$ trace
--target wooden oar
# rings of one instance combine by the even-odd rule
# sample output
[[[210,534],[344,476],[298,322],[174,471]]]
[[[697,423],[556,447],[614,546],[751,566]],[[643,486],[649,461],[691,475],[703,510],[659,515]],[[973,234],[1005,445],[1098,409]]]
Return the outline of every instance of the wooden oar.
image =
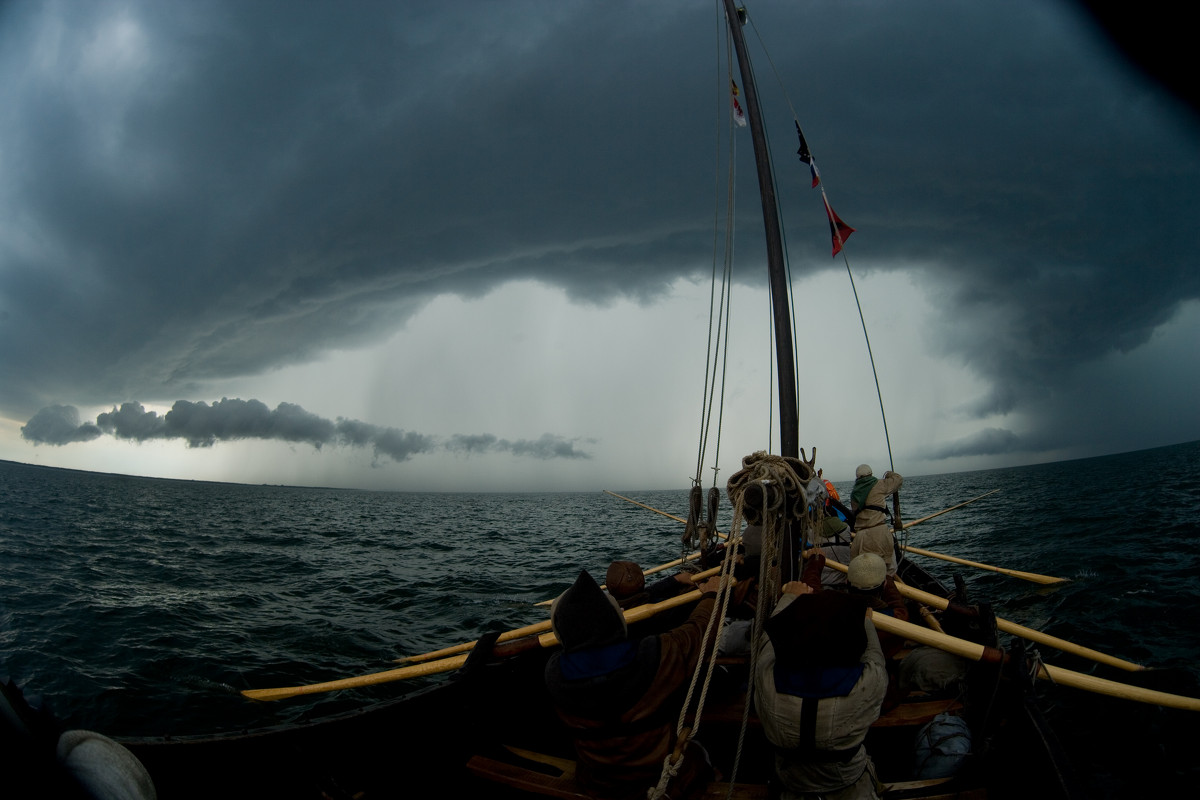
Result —
[[[911,545],[905,546],[901,544],[901,549],[913,553],[1003,574],[1041,584],[1056,584],[1070,582],[1069,579],[1010,569],[999,567],[926,550]]]
[[[300,686],[245,690],[240,693],[251,699],[270,701],[311,694],[376,685],[405,679],[442,673],[457,669],[466,663],[469,654],[354,677]],[[654,604],[645,605],[624,611],[626,623],[633,623],[648,619],[663,611],[690,603],[700,598],[701,594],[697,589],[685,594]],[[535,645],[544,648],[558,644],[558,640],[551,631],[537,637]],[[536,646],[531,642],[530,647]]]
[[[473,641],[452,646],[427,653],[394,659],[394,663],[417,663],[445,657],[469,651],[476,645],[478,641]],[[497,643],[504,642],[551,630],[551,624],[549,620],[544,621],[502,633],[497,639]],[[692,581],[702,580],[716,574],[720,571],[720,567],[715,567],[690,576]]]
[[[1042,584],[1053,584],[1069,582],[1069,579],[1055,577],[997,567],[911,546],[900,546],[909,552],[1004,574]],[[979,496],[913,521],[903,525],[903,529],[907,529],[913,526],[969,504],[1000,491],[996,489]]]
[[[1072,654],[1128,671],[1138,671],[1146,669],[1141,665],[1127,661],[1012,622],[996,616],[997,629],[1007,633]],[[945,610],[950,603],[945,599],[923,591],[897,580],[896,585],[901,594],[909,599]],[[831,560],[827,559],[826,566],[842,572],[848,572],[847,566]]]
[[[998,567],[942,554],[908,545],[904,549],[910,552],[1004,574],[1041,584],[1053,584],[1069,582],[1069,579],[1043,575]],[[906,524],[902,528],[907,528],[969,504],[999,491],[997,489]],[[606,493],[680,522],[687,523],[684,519],[607,490]]]
[[[913,521],[903,524],[903,530],[913,526],[962,507],[1000,491],[996,489],[979,496]],[[608,490],[603,490],[608,494],[679,522],[686,524],[685,519]]]
[[[687,561],[691,561],[700,557],[700,553],[696,552],[680,559],[674,560],[643,571],[643,576],[649,576],[683,564]],[[632,499],[605,489],[605,493],[679,522],[686,524],[685,519],[642,503]],[[553,600],[544,600],[534,604],[538,606],[548,606]],[[727,534],[718,533],[719,538],[728,538]]]
[[[608,490],[604,490],[605,493],[623,500],[653,512],[677,521],[686,524],[686,520],[684,519],[627,497]]]
[[[1115,657],[1093,649],[1085,647],[1040,631],[997,617],[996,620],[998,629],[1010,634],[1069,653],[1131,672],[1145,670],[1144,666]],[[949,604],[946,599],[903,584],[899,589],[906,597],[945,610]]]
[[[1042,664],[1038,676],[1058,684],[1119,698],[1185,710],[1200,711],[1200,699],[1193,698],[1137,687],[1084,674],[1050,665]],[[901,621],[882,613],[871,615],[872,621],[878,629],[976,661],[986,660],[995,662],[1006,657],[1001,651],[944,634],[910,623]]]
[[[934,518],[941,515],[957,509],[1000,491],[996,489],[974,498],[910,522],[906,523],[902,526],[905,529]]]

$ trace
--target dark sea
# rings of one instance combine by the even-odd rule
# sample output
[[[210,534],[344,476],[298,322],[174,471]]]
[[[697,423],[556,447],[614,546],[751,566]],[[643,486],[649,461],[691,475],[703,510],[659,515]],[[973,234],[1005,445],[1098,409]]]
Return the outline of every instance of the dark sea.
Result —
[[[0,462],[0,670],[71,725],[120,736],[204,733],[272,725],[355,708],[414,689],[436,678],[273,703],[246,701],[238,691],[329,680],[394,667],[392,660],[546,619],[535,603],[564,591],[582,567],[601,577],[609,560],[628,557],[647,567],[678,558],[681,524],[603,493],[527,494],[414,494],[161,480]],[[910,529],[910,544],[1008,568],[1069,577],[1072,582],[1054,587],[915,556],[948,584],[957,569],[977,601],[988,600],[1008,619],[1157,669],[1143,678],[1156,688],[1200,697],[1200,442],[1125,454],[1017,468],[906,478],[902,494],[904,519],[916,519],[998,488],[998,493]],[[1046,685],[1041,698],[1053,725],[1091,791],[1100,797],[1192,796],[1200,781],[1200,713],[1161,709]],[[686,491],[647,491],[606,487],[669,513],[686,516]],[[1041,648],[1047,663],[1126,681],[1127,674]]]

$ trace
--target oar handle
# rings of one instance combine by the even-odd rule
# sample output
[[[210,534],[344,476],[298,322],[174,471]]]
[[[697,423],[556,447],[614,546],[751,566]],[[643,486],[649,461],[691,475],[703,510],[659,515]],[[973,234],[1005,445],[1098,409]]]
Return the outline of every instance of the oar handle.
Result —
[[[997,629],[1025,639],[1128,671],[1139,671],[1145,669],[1142,665],[1127,661],[1018,624],[996,616]],[[921,590],[896,580],[896,587],[904,597],[945,611],[950,603],[946,599]],[[827,559],[826,566],[842,572],[847,572],[848,568],[843,564]]]
[[[1200,699],[1146,689],[1100,678],[1049,665],[1042,665],[1038,676],[1060,684],[1114,697],[1185,710],[1200,711]],[[872,614],[871,618],[877,629],[941,649],[968,659],[978,661],[994,661],[1008,658],[997,650],[895,619],[885,614]]]
[[[957,557],[926,550],[911,545],[907,545],[900,548],[907,552],[995,572],[1019,578],[1044,585],[1070,582],[1069,579],[998,567]]]
[[[458,655],[450,658],[348,678],[300,686],[245,690],[240,693],[251,699],[271,701],[298,696],[381,684],[416,677],[437,674],[458,669],[466,663],[467,655]],[[701,598],[700,590],[694,590],[658,603],[640,606],[624,611],[626,623],[632,623],[648,619],[663,611],[691,603]],[[542,634],[528,643],[515,643],[508,651],[500,647],[500,654],[507,655],[534,648],[532,642],[536,641],[539,647],[550,647],[559,643],[552,631]],[[710,570],[709,575],[717,570]]]

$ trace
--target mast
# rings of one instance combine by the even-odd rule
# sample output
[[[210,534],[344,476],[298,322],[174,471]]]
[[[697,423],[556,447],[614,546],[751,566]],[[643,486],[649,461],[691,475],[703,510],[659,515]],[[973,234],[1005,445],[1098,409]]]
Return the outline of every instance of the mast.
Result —
[[[798,410],[790,309],[777,202],[771,166],[756,88],[743,34],[741,18],[733,0],[724,0],[726,15],[738,60],[757,169],[766,238],[769,286],[771,295],[775,337],[780,419],[780,456],[799,457]]]

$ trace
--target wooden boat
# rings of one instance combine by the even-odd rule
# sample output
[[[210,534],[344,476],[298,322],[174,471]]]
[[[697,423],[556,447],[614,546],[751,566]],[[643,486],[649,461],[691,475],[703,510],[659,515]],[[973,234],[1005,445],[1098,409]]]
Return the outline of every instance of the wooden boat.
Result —
[[[160,797],[392,798],[434,793],[455,796],[545,795],[563,797],[581,796],[571,778],[572,750],[568,734],[553,710],[543,679],[548,651],[526,639],[495,647],[487,639],[476,646],[462,668],[445,681],[380,704],[312,722],[209,736],[140,738],[122,740],[152,776]],[[1017,643],[1004,660],[972,667],[967,697],[921,697],[895,707],[875,725],[867,744],[893,797],[1075,796],[1074,780],[1035,702],[1021,647]],[[733,0],[724,0],[742,72],[762,196],[778,353],[781,455],[799,456],[799,433],[788,297],[771,169],[760,121],[757,99]],[[975,752],[965,768],[953,778],[909,782],[917,730],[947,709],[966,714],[971,722]],[[745,664],[734,660],[722,665],[717,686],[703,716],[706,741],[719,775],[731,777],[742,717]],[[738,770],[738,797],[767,797],[772,751],[751,717]],[[907,584],[943,598],[954,594],[911,560],[901,559],[898,574]],[[985,609],[973,623],[972,639],[994,647],[997,633]],[[726,783],[709,789],[713,798],[730,790]],[[641,623],[649,631],[658,623]]]
[[[544,685],[544,669],[550,650],[530,645],[526,638],[494,649],[482,640],[463,667],[442,683],[376,705],[312,722],[209,736],[163,737],[121,740],[147,768],[161,798],[242,797],[382,798],[405,797],[435,789],[455,796],[583,796],[570,778],[573,754],[569,737],[555,714]],[[1039,796],[1076,797],[1073,780],[1023,678],[1018,644],[1007,664],[980,664],[972,668],[969,697],[918,697],[882,716],[867,740],[891,797],[948,797],[1027,796],[1031,786]],[[917,730],[938,713],[948,710],[971,714],[977,753],[962,774],[950,780],[907,782]],[[744,663],[731,660],[722,666],[704,717],[704,740],[721,775],[729,776],[742,716]],[[753,720],[747,732],[736,797],[766,797],[771,751]],[[944,587],[911,560],[904,559],[899,574],[906,583],[946,595]],[[716,784],[708,796],[725,796],[728,784]],[[985,617],[980,638],[995,636]]]

